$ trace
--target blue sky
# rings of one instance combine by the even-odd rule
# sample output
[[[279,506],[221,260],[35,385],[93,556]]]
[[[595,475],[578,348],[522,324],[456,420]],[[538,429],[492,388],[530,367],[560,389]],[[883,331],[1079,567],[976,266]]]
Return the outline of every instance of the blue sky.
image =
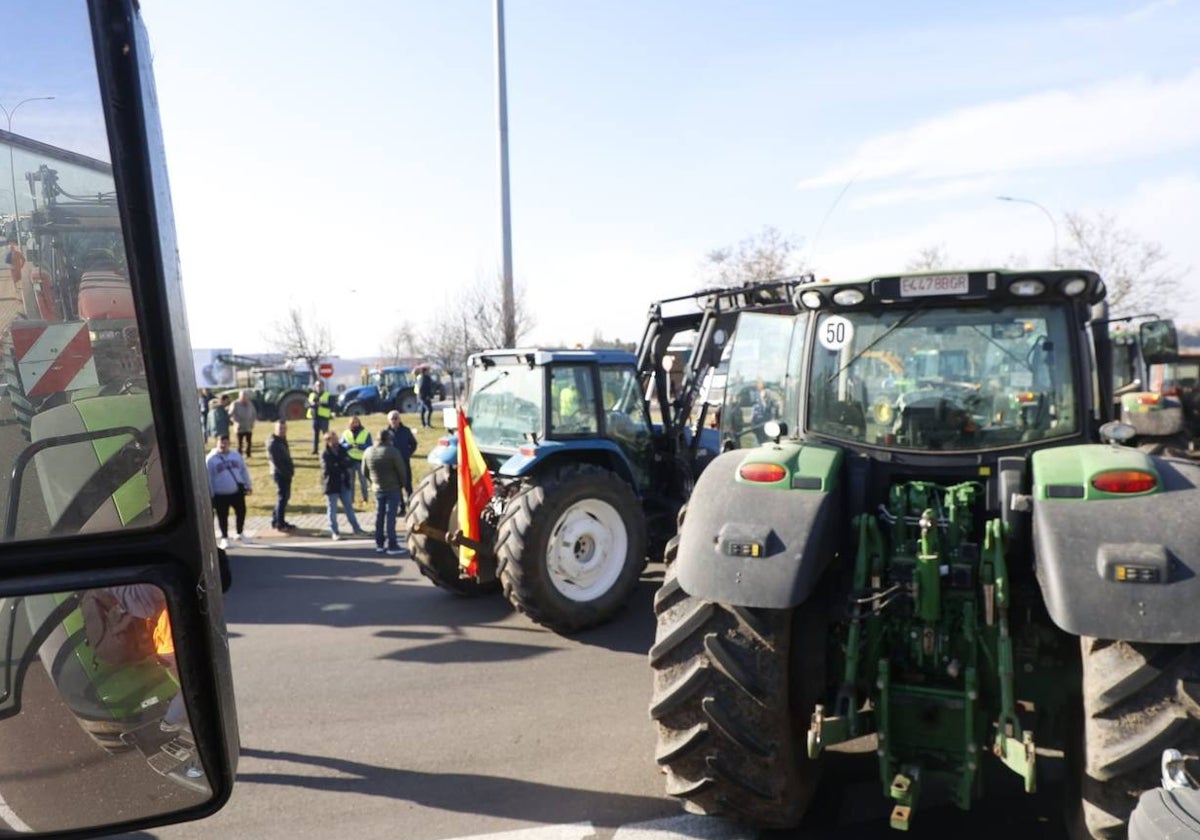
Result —
[[[649,301],[694,290],[703,254],[773,226],[802,243],[818,275],[840,277],[896,271],[925,246],[940,245],[958,262],[980,265],[1024,254],[1032,264],[1050,261],[1054,229],[1037,207],[995,201],[1000,193],[1034,199],[1052,211],[1108,212],[1142,237],[1161,242],[1193,286],[1200,267],[1200,5],[1193,0],[978,4],[507,0],[506,7],[514,268],[537,318],[531,342],[587,342],[598,329],[608,338],[636,339]],[[193,344],[256,350],[274,319],[296,304],[330,323],[340,355],[372,355],[398,320],[422,325],[463,286],[498,274],[500,259],[492,4],[489,0],[364,0],[339,8],[307,0],[183,4],[144,0],[162,109]],[[1176,305],[1181,320],[1200,320],[1200,294]]]

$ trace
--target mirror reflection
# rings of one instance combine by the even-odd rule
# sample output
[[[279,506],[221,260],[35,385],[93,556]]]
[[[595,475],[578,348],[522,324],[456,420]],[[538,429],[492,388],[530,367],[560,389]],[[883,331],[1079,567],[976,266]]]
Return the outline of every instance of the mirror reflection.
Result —
[[[200,804],[212,795],[196,749],[176,667],[170,616],[163,590],[152,584],[135,584],[77,591],[0,598],[0,797],[7,806],[0,814],[0,833],[55,832],[171,812]]]
[[[6,7],[6,22],[11,31],[56,31],[56,38],[16,43],[13,70],[0,87],[0,431],[0,473],[11,479],[0,483],[0,509],[4,510],[3,540],[37,540],[70,534],[108,532],[151,525],[166,513],[154,452],[154,427],[135,306],[136,293],[127,261],[85,4],[79,0],[48,0]]]

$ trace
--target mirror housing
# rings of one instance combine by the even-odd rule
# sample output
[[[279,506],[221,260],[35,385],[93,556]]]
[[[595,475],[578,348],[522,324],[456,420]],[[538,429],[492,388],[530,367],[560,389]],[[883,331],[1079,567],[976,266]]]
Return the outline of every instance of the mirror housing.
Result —
[[[1172,320],[1155,320],[1142,323],[1139,327],[1139,339],[1143,358],[1146,364],[1150,365],[1173,361],[1178,358],[1178,340],[1175,326]]]

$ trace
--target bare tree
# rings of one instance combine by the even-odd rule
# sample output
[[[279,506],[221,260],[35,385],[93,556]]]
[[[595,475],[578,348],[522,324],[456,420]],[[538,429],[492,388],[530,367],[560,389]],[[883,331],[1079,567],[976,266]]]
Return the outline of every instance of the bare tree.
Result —
[[[804,262],[798,253],[799,244],[772,226],[765,226],[759,233],[742,240],[736,245],[713,249],[707,253],[701,266],[701,271],[705,285],[716,287],[763,282],[799,274],[805,270]]]
[[[497,284],[479,279],[458,293],[439,310],[430,326],[415,339],[415,347],[421,355],[444,370],[454,372],[464,371],[468,355],[484,350],[504,347],[503,301],[501,287]],[[515,290],[514,309],[518,343],[533,327],[534,319],[527,304],[524,287],[518,285]]]
[[[405,321],[395,327],[389,332],[380,348],[379,355],[384,364],[396,365],[406,358],[418,355],[417,348],[420,342],[417,332],[411,322]]]
[[[290,360],[300,359],[304,361],[315,381],[317,377],[317,366],[320,361],[330,355],[334,348],[331,331],[327,323],[318,323],[313,315],[306,316],[297,308],[291,308],[287,314],[275,322],[272,332],[264,337],[272,348]]]
[[[632,352],[636,351],[637,346],[636,342],[630,342],[622,341],[618,338],[608,339],[604,338],[601,330],[596,330],[588,347],[592,349],[609,349],[626,350]]]
[[[947,267],[950,263],[949,255],[944,245],[940,243],[922,247],[915,256],[906,263],[905,270],[914,272],[939,270]]]
[[[1133,232],[1119,227],[1114,216],[1102,212],[1092,216],[1067,212],[1063,217],[1069,244],[1064,253],[1063,264],[1089,268],[1099,273],[1107,285],[1110,311],[1115,315],[1128,315],[1154,312],[1165,317],[1171,315],[1183,291],[1183,278],[1189,273],[1170,265],[1167,253],[1160,243],[1143,239]]]

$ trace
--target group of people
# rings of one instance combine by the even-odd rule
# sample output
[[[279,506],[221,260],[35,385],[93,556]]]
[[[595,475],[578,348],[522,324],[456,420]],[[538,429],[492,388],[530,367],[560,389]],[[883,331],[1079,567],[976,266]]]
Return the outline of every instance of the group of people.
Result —
[[[324,448],[320,450],[322,491],[327,501],[327,515],[332,540],[342,538],[337,519],[339,501],[354,535],[365,534],[352,507],[357,487],[364,502],[373,497],[376,506],[375,533],[376,552],[395,555],[401,553],[396,530],[396,519],[406,512],[405,498],[412,495],[412,475],[410,461],[417,448],[416,438],[397,411],[390,412],[376,442],[357,416],[351,417],[347,428],[340,435],[328,429],[331,412],[322,383],[318,382],[309,396],[309,416],[313,426],[314,455],[322,441]],[[245,390],[231,406],[226,395],[211,400],[206,425],[217,442],[206,461],[211,496],[220,534],[219,547],[225,549],[229,544],[229,511],[234,512],[235,539],[240,542],[249,542],[244,530],[246,515],[245,497],[254,491],[245,459],[251,456],[253,426],[257,416]],[[286,517],[295,470],[287,435],[287,420],[279,419],[265,447],[277,495],[271,518],[271,528],[286,533],[296,528]],[[230,423],[236,427],[238,450],[230,449]]]
[[[202,426],[207,437],[218,439],[222,436],[228,436],[232,427],[236,433],[238,454],[242,453],[244,444],[245,457],[250,458],[253,429],[258,419],[256,407],[250,398],[250,392],[246,388],[240,391],[237,400],[231,402],[227,393],[214,397],[209,389],[205,388],[200,392],[200,403]]]

